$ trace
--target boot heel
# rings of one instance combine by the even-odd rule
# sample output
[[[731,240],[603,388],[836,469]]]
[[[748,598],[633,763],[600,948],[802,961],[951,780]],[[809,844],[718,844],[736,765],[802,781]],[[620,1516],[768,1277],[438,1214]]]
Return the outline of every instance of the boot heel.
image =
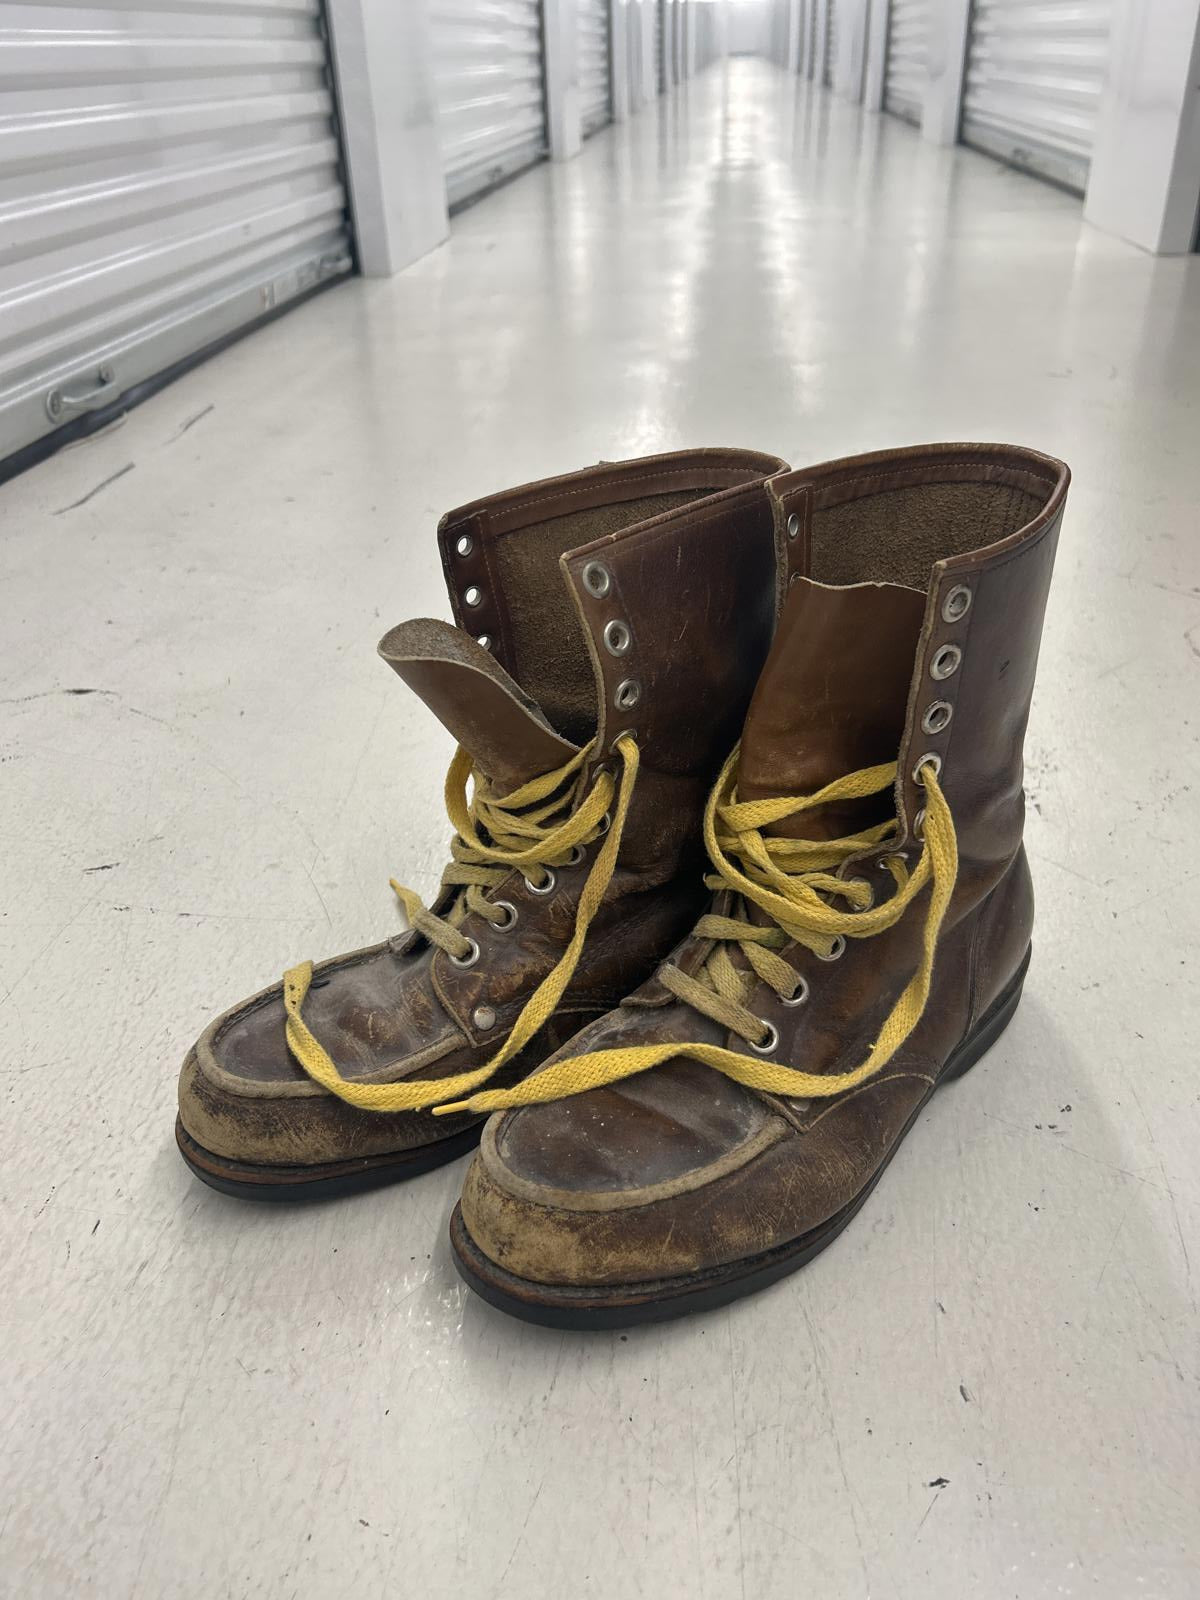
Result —
[[[1019,1003],[1031,956],[1030,945],[1013,979],[971,1031],[950,1056],[939,1080],[939,1084],[949,1082],[962,1076],[980,1059],[997,1040],[1011,1021]]]

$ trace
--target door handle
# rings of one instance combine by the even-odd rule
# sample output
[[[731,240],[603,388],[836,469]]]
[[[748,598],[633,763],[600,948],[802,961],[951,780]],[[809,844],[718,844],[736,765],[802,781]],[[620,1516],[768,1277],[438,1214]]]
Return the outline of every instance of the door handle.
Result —
[[[47,414],[52,422],[59,423],[73,416],[101,408],[115,395],[117,388],[117,378],[114,369],[109,364],[100,364],[94,370],[94,382],[88,387],[78,390],[69,390],[56,386],[47,393],[45,403]]]

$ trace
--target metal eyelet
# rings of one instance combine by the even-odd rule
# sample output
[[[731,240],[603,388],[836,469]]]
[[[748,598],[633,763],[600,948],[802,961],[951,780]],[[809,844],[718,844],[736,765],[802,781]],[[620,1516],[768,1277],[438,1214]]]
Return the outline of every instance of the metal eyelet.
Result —
[[[557,882],[556,875],[552,869],[546,868],[547,874],[546,881],[540,885],[536,884],[527,876],[523,877],[524,884],[529,893],[541,897],[548,896],[554,892]]]
[[[922,728],[927,734],[935,735],[943,731],[950,723],[953,713],[953,707],[950,702],[940,700],[932,703],[925,710],[922,720]]]
[[[837,961],[843,954],[846,948],[846,939],[841,935],[836,935],[833,940],[830,951],[827,955],[818,955],[818,959],[827,962]]]
[[[962,659],[962,651],[956,644],[945,644],[934,654],[930,666],[930,676],[939,682],[950,677],[957,671]]]
[[[626,653],[630,646],[632,638],[630,627],[622,620],[611,620],[604,628],[603,637],[606,648],[613,656],[620,656]]]
[[[582,845],[576,844],[571,847],[569,856],[566,865],[569,867],[574,867],[580,865],[585,858],[586,852]]]
[[[480,1031],[487,1031],[494,1027],[497,1019],[497,1013],[493,1007],[485,1004],[475,1008],[472,1014],[473,1025]]]
[[[798,537],[800,530],[800,519],[798,514],[794,512],[788,516],[786,526],[787,537],[793,540]]]
[[[492,903],[496,909],[506,912],[505,920],[498,922],[489,920],[494,930],[498,932],[507,932],[517,923],[519,914],[516,907],[512,903],[505,900],[497,900]]]
[[[595,597],[600,598],[607,594],[611,586],[611,576],[607,568],[600,561],[589,561],[583,569],[582,580],[586,589]]]
[[[878,870],[891,872],[890,863],[894,862],[907,863],[907,853],[902,850],[893,850],[877,859],[875,865]]]
[[[637,705],[641,697],[641,687],[637,680],[631,679],[625,679],[618,684],[614,693],[614,702],[617,707],[623,710],[629,710]]]
[[[470,948],[466,956],[460,957],[448,953],[448,958],[453,965],[460,968],[468,968],[474,966],[480,957],[480,948],[477,942],[468,937],[467,942]]]
[[[769,1055],[774,1051],[778,1044],[779,1037],[778,1032],[774,1025],[764,1019],[759,1018],[767,1032],[766,1037],[760,1044],[750,1043],[750,1049],[761,1055]]]
[[[809,997],[809,986],[807,981],[803,976],[799,976],[796,986],[791,996],[787,998],[780,997],[782,1005],[789,1008],[797,1007],[806,1003]]]
[[[609,831],[612,824],[612,817],[610,812],[606,811],[602,816],[596,826],[598,836],[605,836]]]
[[[477,608],[483,602],[483,591],[478,585],[471,585],[465,590],[463,598],[467,606],[471,608]]]
[[[468,557],[471,554],[474,547],[474,542],[470,534],[464,533],[457,538],[455,545],[455,549],[458,556],[464,558]]]
[[[931,768],[935,778],[940,775],[942,768],[942,761],[940,756],[933,752],[927,752],[919,757],[912,770],[913,781],[919,785],[924,786],[923,770],[927,767]]]
[[[946,596],[942,608],[942,616],[945,621],[951,623],[959,621],[969,611],[972,601],[972,592],[968,586],[959,584],[953,587]]]
[[[923,841],[926,816],[926,812],[925,808],[921,808],[917,812],[913,820],[912,830],[913,836],[918,842]]]
[[[476,641],[483,649],[490,651],[492,642],[490,637],[487,633],[477,636]]]

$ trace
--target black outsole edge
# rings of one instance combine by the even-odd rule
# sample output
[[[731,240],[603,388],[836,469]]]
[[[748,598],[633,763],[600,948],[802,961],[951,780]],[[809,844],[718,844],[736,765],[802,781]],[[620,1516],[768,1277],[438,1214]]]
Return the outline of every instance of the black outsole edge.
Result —
[[[482,1136],[483,1120],[456,1134],[411,1151],[310,1167],[273,1167],[234,1162],[215,1155],[193,1140],[177,1117],[175,1138],[182,1158],[194,1176],[214,1190],[241,1200],[291,1203],[332,1199],[360,1193],[414,1177],[443,1166],[474,1150]]]
[[[569,1331],[606,1331],[665,1321],[718,1308],[768,1286],[802,1267],[835,1240],[863,1206],[935,1089],[965,1074],[999,1038],[1017,1010],[1031,955],[1030,946],[1014,978],[968,1036],[950,1056],[934,1087],[922,1098],[869,1183],[841,1211],[808,1234],[747,1260],[678,1278],[592,1289],[567,1289],[526,1280],[503,1270],[481,1252],[469,1234],[457,1204],[451,1217],[450,1236],[455,1266],[468,1286],[488,1304],[520,1320],[540,1326]]]

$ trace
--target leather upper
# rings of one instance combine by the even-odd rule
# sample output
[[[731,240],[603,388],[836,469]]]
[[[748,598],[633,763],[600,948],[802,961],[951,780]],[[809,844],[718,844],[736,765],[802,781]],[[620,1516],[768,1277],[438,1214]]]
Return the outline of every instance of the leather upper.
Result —
[[[699,814],[727,742],[740,724],[774,625],[773,514],[762,481],[784,463],[752,452],[718,449],[608,464],[471,503],[442,519],[439,538],[458,627],[427,620],[397,626],[380,643],[384,660],[419,694],[502,793],[564,763],[599,727],[600,741],[586,781],[607,761],[618,730],[634,730],[642,764],[617,867],[559,1012],[500,1082],[517,1077],[641,982],[691,925],[702,899]],[[478,962],[463,968],[414,933],[317,965],[304,1016],[344,1077],[374,1081],[443,1076],[480,1065],[497,1051],[531,992],[559,960],[573,932],[579,896],[600,845],[596,840],[578,863],[557,868],[554,893],[538,896],[515,870],[493,894],[514,906],[518,920],[505,931],[470,913],[461,928],[481,949]],[[180,1120],[193,1139],[215,1154],[245,1162],[323,1162],[444,1139],[473,1118],[361,1111],[335,1099],[307,1078],[287,1051],[281,989],[275,984],[216,1019],[190,1054],[180,1086]],[[631,706],[618,691],[627,679],[638,684]],[[444,911],[452,896],[444,891],[433,909]]]
[[[683,1057],[615,1086],[494,1117],[463,1191],[463,1220],[479,1248],[504,1270],[537,1282],[583,1285],[642,1283],[743,1260],[804,1236],[850,1204],[880,1168],[958,1045],[1019,972],[1029,945],[1034,901],[1023,849],[1022,745],[1054,552],[1068,480],[1067,468],[1033,451],[966,445],[877,454],[772,479],[784,613],[745,724],[739,798],[809,792],[854,769],[900,758],[895,800],[880,815],[804,813],[798,834],[829,837],[896,814],[911,862],[921,848],[914,829],[923,796],[912,771],[926,751],[938,756],[959,842],[960,871],[938,946],[931,999],[908,1041],[876,1077],[834,1098],[800,1101],[759,1094]],[[919,959],[926,895],[895,925],[826,962],[795,944],[781,952],[810,985],[808,1002],[789,1008],[767,984],[755,983],[745,1005],[779,1033],[769,1058],[814,1073],[846,1072],[863,1060]],[[653,980],[571,1042],[554,1059],[625,1045],[689,1040],[751,1052]],[[869,878],[880,897],[893,889],[875,851],[843,870]],[[694,973],[707,947],[693,938],[672,959]]]

